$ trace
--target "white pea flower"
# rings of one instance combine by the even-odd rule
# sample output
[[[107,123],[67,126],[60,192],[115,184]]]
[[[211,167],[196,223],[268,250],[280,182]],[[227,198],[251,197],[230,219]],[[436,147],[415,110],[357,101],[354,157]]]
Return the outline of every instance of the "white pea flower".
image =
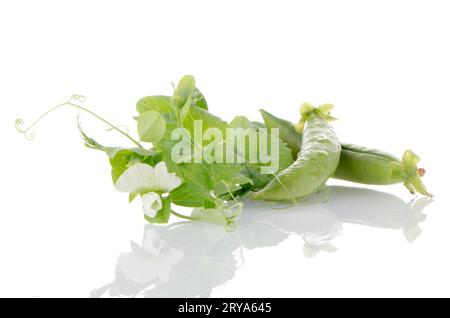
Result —
[[[162,203],[161,198],[159,194],[155,192],[150,192],[141,196],[143,210],[145,215],[146,215],[152,218],[156,216],[157,212],[162,208]]]
[[[177,187],[181,184],[181,180],[177,177],[175,173],[169,173],[166,166],[165,162],[161,161],[156,165],[154,169],[155,177],[155,189],[153,189],[162,193],[166,193]]]
[[[137,193],[144,193],[141,197],[144,213],[150,217],[155,217],[157,213],[162,207],[161,193],[166,193],[177,187],[181,184],[181,180],[173,173],[168,172],[165,162],[159,162],[154,168],[148,164],[138,163],[130,167],[124,171],[115,184],[115,189],[120,192]]]
[[[168,192],[177,187],[181,184],[181,180],[173,173],[168,172],[165,162],[159,162],[154,168],[148,164],[138,163],[133,165],[123,172],[115,184],[116,191],[132,193],[135,192],[140,192],[153,191],[163,193]]]

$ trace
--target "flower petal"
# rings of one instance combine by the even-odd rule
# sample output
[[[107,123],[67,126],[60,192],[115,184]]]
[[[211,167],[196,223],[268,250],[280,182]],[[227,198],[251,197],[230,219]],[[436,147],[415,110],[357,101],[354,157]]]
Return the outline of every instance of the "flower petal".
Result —
[[[147,193],[141,197],[144,214],[148,216],[149,217],[154,218],[159,210],[162,208],[162,203],[160,195],[154,192],[151,192]]]
[[[155,190],[157,190],[163,192],[169,192],[173,189],[177,187],[181,184],[181,180],[177,177],[175,173],[169,173],[166,166],[165,162],[161,161],[155,167],[155,177],[156,175]]]
[[[154,229],[150,229],[145,231],[142,246],[146,253],[157,256],[159,255],[161,250],[164,243],[164,242],[158,234]]]
[[[136,192],[141,191],[147,189],[153,189],[155,185],[155,171],[150,165],[139,163],[130,167],[124,171],[115,184],[115,190],[122,192]]]

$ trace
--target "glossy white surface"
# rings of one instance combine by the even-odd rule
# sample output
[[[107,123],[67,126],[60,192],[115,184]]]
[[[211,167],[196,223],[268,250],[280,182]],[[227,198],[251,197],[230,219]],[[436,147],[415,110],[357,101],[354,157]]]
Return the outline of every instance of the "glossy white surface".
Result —
[[[2,147],[0,158],[0,296],[48,297],[169,296],[277,297],[284,296],[450,296],[450,257],[449,246],[450,206],[448,202],[448,119],[450,96],[449,4],[445,1],[379,1],[368,4],[360,1],[187,1],[26,1],[0,2],[0,85],[1,89],[0,124]],[[227,121],[240,114],[257,121],[261,106],[285,119],[297,120],[300,102],[335,103],[334,115],[341,119],[333,124],[341,140],[386,150],[400,156],[409,147],[419,154],[427,171],[424,181],[435,196],[433,201],[412,197],[402,185],[370,187],[331,180],[329,193],[322,193],[290,209],[276,210],[266,205],[247,202],[236,231],[229,233],[215,225],[180,222],[174,217],[170,226],[146,225],[139,202],[128,205],[126,195],[114,191],[110,178],[108,161],[103,154],[84,148],[76,130],[75,112],[65,109],[53,114],[34,130],[37,139],[29,142],[14,130],[13,121],[19,116],[29,123],[45,109],[61,102],[75,92],[88,96],[87,106],[117,124],[129,125],[130,133],[136,135],[133,118],[135,103],[142,95],[171,94],[170,80],[175,81],[185,73],[193,73],[213,112]],[[129,144],[87,115],[82,115],[83,128],[105,144]]]
[[[182,222],[166,226],[145,225],[142,242],[131,242],[129,251],[121,254],[117,259],[114,279],[111,283],[93,291],[91,295],[165,297],[228,296],[227,285],[236,285],[248,271],[258,273],[255,277],[259,291],[252,290],[261,296],[271,294],[288,296],[297,289],[298,295],[308,296],[308,289],[301,283],[311,275],[325,276],[336,269],[330,268],[322,274],[319,270],[310,272],[304,268],[315,263],[319,266],[328,261],[332,267],[334,255],[320,255],[337,253],[339,244],[338,236],[345,233],[342,228],[353,224],[378,228],[402,233],[392,240],[412,242],[421,234],[421,224],[426,216],[423,211],[432,200],[421,198],[405,204],[400,198],[390,194],[371,190],[337,186],[330,188],[330,200],[322,204],[306,202],[299,206],[285,210],[276,211],[259,203],[247,202],[245,211],[236,230],[228,234],[222,227],[192,222]],[[281,282],[283,287],[291,290],[270,291],[273,287],[267,284],[266,280]],[[244,291],[250,287],[245,285],[234,291],[235,295],[248,296],[252,294]],[[382,252],[387,250],[391,244],[386,247],[379,246]],[[324,259],[314,261],[309,259],[315,257]],[[374,233],[373,239],[377,239],[375,235],[381,236],[381,233]],[[355,264],[348,264],[351,269]],[[289,269],[289,274],[282,273]],[[317,277],[317,284],[322,281]]]

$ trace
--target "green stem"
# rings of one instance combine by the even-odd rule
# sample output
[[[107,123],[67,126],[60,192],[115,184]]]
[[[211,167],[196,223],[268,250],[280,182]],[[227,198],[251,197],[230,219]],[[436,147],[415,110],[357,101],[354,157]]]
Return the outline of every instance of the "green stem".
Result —
[[[198,219],[194,217],[184,215],[176,212],[172,210],[171,213],[176,216],[180,218],[181,218],[192,221],[198,221]]]
[[[66,103],[66,105],[72,106],[76,108],[84,111],[90,114],[103,122],[109,126],[113,129],[117,131],[127,138],[136,145],[140,148],[144,148],[142,145],[128,134],[119,128],[88,109],[87,109],[83,107],[69,102],[70,103]]]
[[[101,121],[124,136],[137,146],[140,148],[144,148],[138,141],[134,139],[127,133],[111,123],[100,116],[93,112],[88,109],[76,104],[72,103],[75,97],[79,95],[74,95],[67,101],[51,108],[39,117],[26,129],[22,129],[21,127],[24,123],[22,119],[16,119],[16,129],[20,132],[24,134],[27,139],[34,139],[34,133],[29,131],[40,121],[46,116],[50,113],[56,110],[61,107],[66,106],[71,106],[80,110],[87,112]]]

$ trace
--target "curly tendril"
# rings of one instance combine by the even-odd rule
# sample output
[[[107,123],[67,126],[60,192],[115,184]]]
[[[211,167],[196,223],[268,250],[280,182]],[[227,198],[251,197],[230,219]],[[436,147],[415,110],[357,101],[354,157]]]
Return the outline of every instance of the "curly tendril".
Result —
[[[73,94],[70,99],[69,102],[72,101],[76,101],[81,103],[85,103],[86,101],[86,97],[82,95],[78,94]]]
[[[15,120],[15,126],[16,130],[24,135],[27,140],[33,140],[35,137],[35,133],[31,132],[28,132],[28,129],[22,129],[22,126],[25,124],[23,119],[19,118]]]
[[[82,95],[78,94],[72,94],[70,98],[65,102],[61,104],[54,106],[44,113],[39,117],[30,125],[26,128],[23,128],[24,120],[20,118],[15,120],[15,126],[16,130],[24,135],[27,140],[31,140],[35,138],[35,134],[30,131],[37,123],[50,113],[59,108],[65,106],[70,106],[82,111],[86,112],[95,117],[107,125],[113,130],[115,130],[127,138],[137,146],[140,148],[144,148],[138,141],[134,139],[128,134],[128,128],[125,132],[117,126],[111,123],[95,113],[88,109],[77,104],[86,102],[86,97]]]

